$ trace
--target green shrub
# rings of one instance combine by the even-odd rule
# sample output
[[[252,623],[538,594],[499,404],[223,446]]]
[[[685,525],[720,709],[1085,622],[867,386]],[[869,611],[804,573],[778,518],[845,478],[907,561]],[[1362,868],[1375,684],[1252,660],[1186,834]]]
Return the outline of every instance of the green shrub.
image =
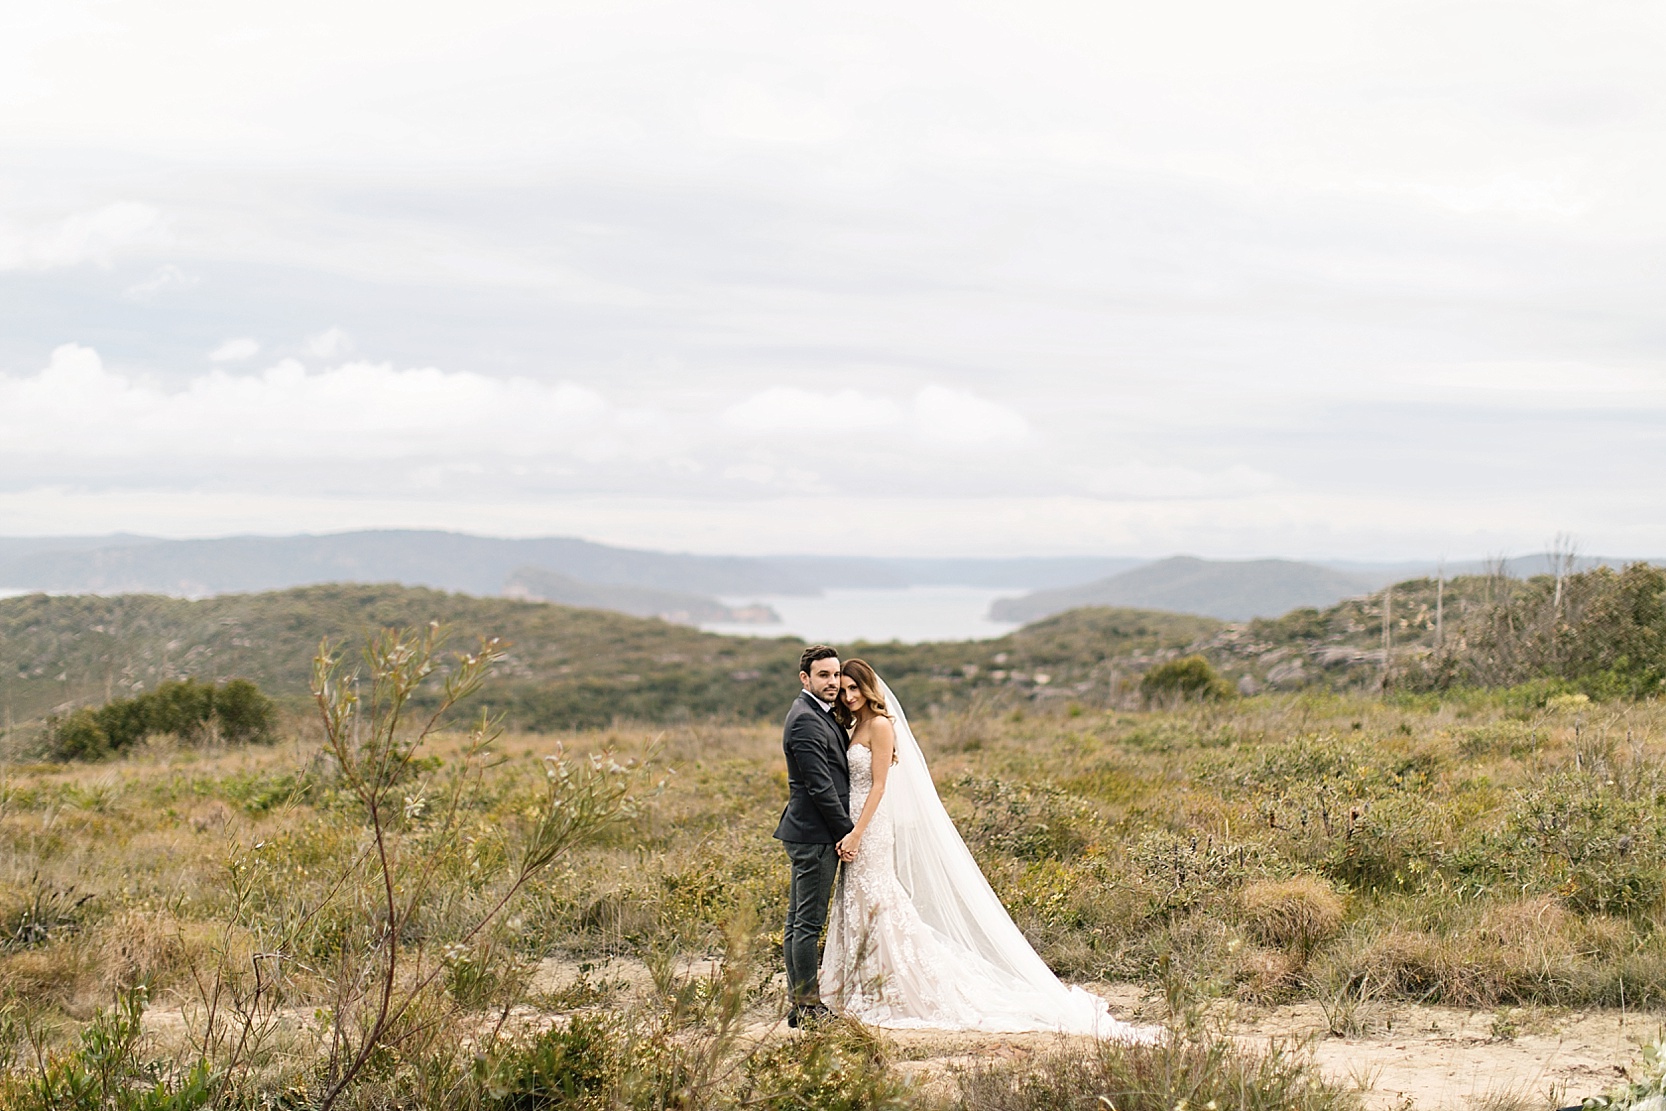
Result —
[[[1141,694],[1148,700],[1226,700],[1236,696],[1236,689],[1217,673],[1205,657],[1198,653],[1157,665],[1145,674],[1140,683]]]
[[[1652,800],[1626,797],[1609,781],[1590,774],[1564,772],[1551,776],[1541,786],[1516,795],[1495,855],[1506,877],[1524,890],[1548,890],[1558,894],[1574,909],[1602,913],[1636,913],[1654,906],[1662,897],[1663,844]]]
[[[480,1065],[486,1106],[497,1111],[537,1111],[553,1107],[600,1111],[616,1106],[616,1097],[627,1073],[626,1037],[617,1020],[607,1015],[578,1014],[545,1030],[524,1044],[510,1045],[491,1060]]]
[[[967,776],[953,783],[954,790],[970,801],[974,808],[972,817],[959,825],[965,839],[976,849],[1001,853],[1021,860],[1070,859],[1100,838],[1099,818],[1091,804],[1048,785],[1016,784],[999,779]]]
[[[776,1111],[901,1111],[917,1106],[910,1085],[888,1067],[881,1042],[871,1031],[855,1023],[837,1022],[754,1054],[746,1062],[746,1080],[739,1106]]]
[[[265,696],[253,682],[245,679],[230,679],[213,692],[213,712],[218,721],[222,738],[232,742],[264,742],[272,739],[276,724],[276,707],[273,701]]]
[[[50,719],[48,727],[48,753],[55,760],[100,760],[112,753],[112,744],[93,709],[83,708],[74,711],[64,718]]]
[[[214,712],[214,686],[186,679],[163,682],[154,690],[132,701],[142,708],[145,732],[151,734],[171,734],[184,739],[195,739],[207,726]]]
[[[214,726],[223,739],[234,742],[270,741],[273,737],[277,716],[276,705],[248,680],[232,679],[219,686],[187,679],[164,682],[154,690],[131,698],[113,700],[95,709],[83,708],[62,719],[53,719],[48,730],[47,754],[55,760],[96,760],[128,749],[151,735],[170,734],[187,741],[197,741]]]
[[[68,1050],[47,1050],[36,1044],[32,1076],[12,1070],[0,1076],[0,1104],[12,1111],[196,1111],[214,1106],[219,1085],[205,1061],[182,1071],[161,1061],[148,1061],[139,1055],[146,990],[138,987],[119,992],[115,1006],[100,1013],[80,1031],[78,1041]]]

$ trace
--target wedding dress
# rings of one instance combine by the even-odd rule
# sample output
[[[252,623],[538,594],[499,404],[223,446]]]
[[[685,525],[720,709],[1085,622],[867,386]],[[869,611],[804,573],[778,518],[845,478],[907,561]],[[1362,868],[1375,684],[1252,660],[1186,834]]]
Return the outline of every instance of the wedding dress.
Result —
[[[1161,1028],[1132,1026],[1112,1018],[1105,1001],[1081,988],[1063,985],[1034,951],[1005,910],[960,837],[937,794],[923,756],[893,693],[883,691],[895,725],[897,760],[854,861],[844,864],[831,914],[820,974],[821,997],[842,1013],[871,1025],[894,1028],[974,1029],[993,1032],[1058,1031],[1147,1044],[1161,1038]],[[849,748],[851,814],[860,814],[873,784],[872,751],[862,744]]]

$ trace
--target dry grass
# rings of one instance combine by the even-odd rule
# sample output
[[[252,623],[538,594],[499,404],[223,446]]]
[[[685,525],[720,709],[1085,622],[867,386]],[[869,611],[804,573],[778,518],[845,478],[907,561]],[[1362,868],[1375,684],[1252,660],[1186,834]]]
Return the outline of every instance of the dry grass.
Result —
[[[1304,960],[1313,947],[1338,935],[1344,923],[1346,902],[1329,883],[1314,875],[1302,875],[1285,880],[1258,881],[1244,885],[1238,896],[1240,910],[1249,929],[1263,944],[1297,953]]]

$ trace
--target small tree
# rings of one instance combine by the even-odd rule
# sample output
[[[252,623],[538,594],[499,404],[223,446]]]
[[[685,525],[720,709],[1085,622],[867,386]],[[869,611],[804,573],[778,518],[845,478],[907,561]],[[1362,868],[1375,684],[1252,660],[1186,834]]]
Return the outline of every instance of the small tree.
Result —
[[[213,713],[223,738],[233,742],[267,742],[273,739],[277,716],[276,705],[252,682],[245,679],[230,679],[214,691],[212,703]]]
[[[443,634],[437,622],[422,632],[387,630],[371,640],[362,656],[369,682],[365,689],[357,674],[343,675],[340,658],[326,641],[314,661],[312,688],[325,727],[325,747],[339,765],[342,784],[363,815],[370,839],[365,858],[374,901],[337,973],[319,1110],[330,1111],[365,1070],[425,1022],[418,1017],[443,994],[444,956],[425,945],[413,922],[432,904],[438,874],[475,794],[491,743],[501,735],[498,721],[482,715],[444,781],[424,777],[414,757],[454,706],[477,692],[504,650],[498,639],[483,640],[476,652],[456,656],[453,668],[440,678],[438,703],[427,717],[414,717],[413,699],[434,675]],[[509,855],[490,870],[504,873],[481,909],[472,913],[448,947],[454,951],[485,936],[524,887],[564,855],[629,813],[630,767],[597,757],[575,764],[557,755],[546,759],[546,796]],[[494,877],[483,867],[482,884]]]

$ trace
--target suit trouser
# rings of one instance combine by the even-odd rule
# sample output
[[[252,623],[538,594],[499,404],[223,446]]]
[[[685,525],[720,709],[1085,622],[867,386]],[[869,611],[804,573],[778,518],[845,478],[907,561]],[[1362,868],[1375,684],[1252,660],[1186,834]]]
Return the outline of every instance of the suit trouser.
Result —
[[[790,995],[794,1006],[819,1000],[818,967],[818,943],[826,921],[830,897],[838,869],[837,853],[834,844],[784,841],[783,845],[791,863],[791,878],[783,945]]]

